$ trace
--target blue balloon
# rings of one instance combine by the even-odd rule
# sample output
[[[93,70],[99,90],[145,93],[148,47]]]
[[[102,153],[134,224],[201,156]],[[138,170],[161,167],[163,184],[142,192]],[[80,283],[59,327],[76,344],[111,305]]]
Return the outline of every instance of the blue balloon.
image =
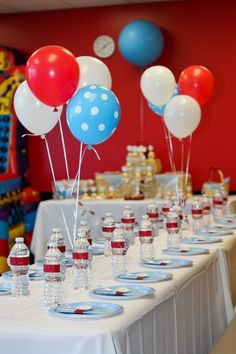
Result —
[[[112,91],[104,87],[97,85],[90,85],[79,89],[75,95],[69,101],[66,112],[67,123],[72,134],[81,142],[89,145],[93,145],[101,143],[108,139],[115,131],[118,125],[120,118],[120,107],[118,99]]]
[[[148,102],[148,106],[152,109],[153,112],[161,116],[165,115],[164,114],[164,112],[166,105],[167,104],[165,104],[161,106],[157,106],[153,104],[150,102]],[[179,93],[178,89],[178,85],[176,83],[174,92],[171,97],[172,98],[178,95]]]
[[[119,36],[118,42],[119,50],[126,60],[135,65],[139,67],[144,67],[151,64],[157,60],[160,56],[163,50],[164,46],[164,38],[162,33],[160,29],[153,23],[149,21],[145,20],[137,20],[130,23],[124,27]]]

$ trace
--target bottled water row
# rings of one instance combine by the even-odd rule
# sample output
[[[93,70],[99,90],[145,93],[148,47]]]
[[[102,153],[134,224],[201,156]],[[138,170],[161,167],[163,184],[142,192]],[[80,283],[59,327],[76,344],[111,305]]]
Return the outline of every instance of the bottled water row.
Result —
[[[127,259],[127,253],[129,246],[135,243],[135,236],[138,236],[140,244],[140,258],[141,262],[147,259],[154,258],[154,241],[158,234],[158,226],[161,221],[167,235],[166,240],[168,249],[176,249],[180,248],[183,224],[185,223],[189,226],[187,217],[184,213],[185,202],[183,197],[179,197],[174,199],[165,198],[160,213],[155,202],[149,204],[138,226],[135,218],[135,214],[131,207],[127,206],[125,207],[121,217],[121,221],[117,223],[111,212],[105,214],[102,226],[102,231],[104,239],[104,253],[106,257],[111,257],[113,276],[115,277],[119,274],[128,272]],[[66,275],[66,245],[65,240],[58,228],[54,228],[48,242],[43,266],[44,276],[44,304],[50,307],[53,307],[64,302],[63,282]],[[78,228],[72,251],[72,286],[74,290],[85,290],[89,288],[91,282],[90,277],[92,266],[93,251],[92,250],[92,238],[91,231],[86,221],[82,220]],[[25,244],[23,237],[18,237],[15,244],[12,249],[8,258],[8,263],[13,273],[12,292],[13,297],[29,296],[29,276],[30,262],[29,251]],[[208,227],[211,223],[219,221],[223,218],[224,212],[225,197],[218,191],[211,202],[205,195],[202,199],[195,198],[191,206],[192,222],[192,228],[194,233]]]

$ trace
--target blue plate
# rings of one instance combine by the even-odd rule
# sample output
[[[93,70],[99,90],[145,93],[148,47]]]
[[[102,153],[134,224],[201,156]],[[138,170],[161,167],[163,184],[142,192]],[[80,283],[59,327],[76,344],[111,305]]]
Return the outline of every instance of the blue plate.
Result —
[[[233,232],[230,230],[220,229],[222,228],[209,227],[208,229],[195,232],[196,235],[201,236],[207,237],[222,236],[231,235]]]
[[[226,220],[220,220],[220,221],[215,223],[215,228],[225,230],[223,229],[229,230],[236,229],[236,224],[235,220],[234,222],[229,222]]]
[[[123,307],[119,305],[111,303],[89,302],[79,302],[75,303],[71,303],[59,306],[53,309],[50,309],[49,312],[52,315],[60,318],[80,320],[81,319],[97,319],[115,316],[121,314],[123,311]],[[75,311],[85,307],[92,308],[87,311],[78,311],[81,313],[75,313]]]
[[[214,226],[213,227],[214,230],[219,230],[226,231],[236,229],[236,224],[234,223],[232,224],[231,222],[230,224],[226,223],[219,222],[218,224],[218,222],[214,224],[216,225]]]
[[[198,236],[189,237],[187,238],[182,240],[181,243],[190,244],[208,244],[213,243],[222,242],[222,239],[215,237],[210,237],[200,236],[200,235]]]
[[[205,248],[190,247],[186,248],[183,247],[179,250],[175,250],[163,249],[162,252],[166,254],[175,255],[187,256],[190,255],[196,255],[205,254],[209,253],[209,250]]]
[[[100,255],[104,254],[104,248],[103,247],[93,246],[92,247],[92,251],[93,255]]]
[[[175,258],[163,258],[159,259],[147,260],[142,263],[142,266],[146,267],[150,267],[160,269],[172,269],[185,267],[192,266],[193,263],[192,260],[181,259]]]
[[[3,282],[1,282],[0,285],[0,296],[5,295],[11,294],[11,283]]]
[[[123,285],[119,285],[117,286],[111,286],[102,288],[98,288],[90,291],[89,294],[93,296],[97,296],[101,297],[121,299],[134,299],[153,294],[155,290],[153,288],[149,287],[142,286],[128,285],[129,286]]]
[[[104,244],[104,238],[100,238],[102,239],[94,239],[93,242],[99,244]]]
[[[30,270],[29,273],[29,280],[33,281],[38,280],[43,280],[44,278],[44,273],[42,271],[38,270]],[[2,275],[2,277],[8,279],[12,279],[12,271],[7,271],[9,272],[4,272]]]
[[[136,272],[120,274],[116,277],[116,280],[120,281],[135,282],[142,283],[159,282],[172,279],[172,275],[173,274],[169,273],[154,271],[149,271],[143,272],[139,271],[141,272]]]

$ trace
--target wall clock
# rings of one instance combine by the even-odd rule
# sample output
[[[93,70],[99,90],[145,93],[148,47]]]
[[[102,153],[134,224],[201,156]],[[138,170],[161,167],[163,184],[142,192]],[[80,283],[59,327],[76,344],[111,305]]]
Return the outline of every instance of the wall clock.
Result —
[[[115,42],[112,37],[111,37],[107,35],[101,35],[95,39],[93,46],[93,49],[96,55],[101,58],[107,58],[111,56],[114,53],[115,49]]]

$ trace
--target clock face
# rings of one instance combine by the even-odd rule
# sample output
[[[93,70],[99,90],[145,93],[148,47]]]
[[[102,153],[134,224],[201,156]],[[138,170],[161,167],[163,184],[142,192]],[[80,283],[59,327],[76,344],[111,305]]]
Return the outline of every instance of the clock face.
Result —
[[[104,58],[108,58],[109,57],[114,53],[115,49],[115,43],[113,39],[109,36],[105,35],[100,35],[102,36],[97,37],[95,41],[94,42],[93,48],[95,53],[98,57]]]

